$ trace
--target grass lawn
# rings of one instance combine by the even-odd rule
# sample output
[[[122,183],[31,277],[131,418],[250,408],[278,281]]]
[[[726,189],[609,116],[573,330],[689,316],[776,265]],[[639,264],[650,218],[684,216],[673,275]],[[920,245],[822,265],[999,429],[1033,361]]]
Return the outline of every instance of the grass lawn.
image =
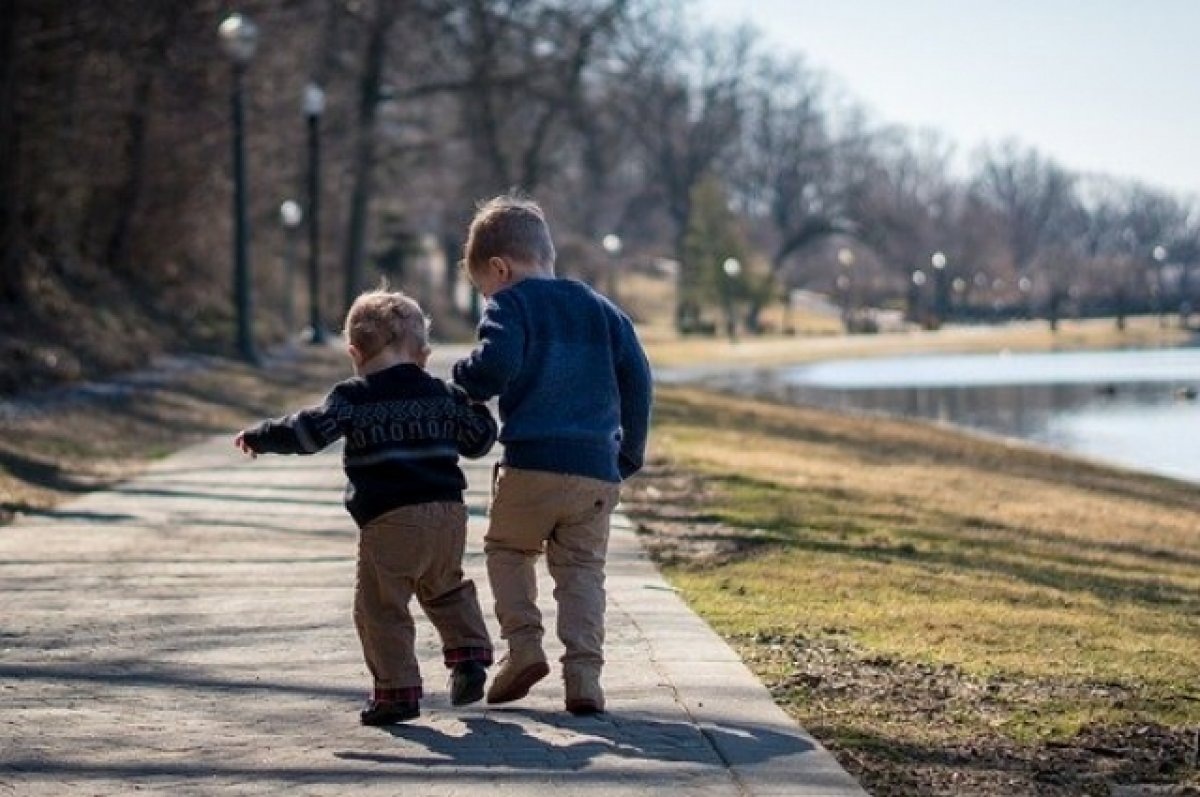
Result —
[[[1191,728],[1200,725],[1200,489],[1182,483],[1109,469],[1021,445],[986,440],[931,424],[855,417],[672,388],[659,391],[653,446],[657,465],[632,491],[630,507],[671,579],[694,607],[734,644],[788,710],[839,754],[875,794],[1058,794],[1040,787],[1028,793],[1008,781],[1038,785],[1038,760],[1066,773],[1063,794],[1090,793],[1081,784],[1163,779],[1198,786]],[[1064,751],[1074,754],[1070,767],[1059,760]]]
[[[1200,794],[1196,727],[1200,727],[1200,490],[1170,480],[1117,471],[1020,445],[998,443],[924,423],[854,417],[663,387],[657,401],[651,468],[626,488],[626,505],[671,578],[695,607],[736,646],[784,706],[835,752],[875,795],[1111,795],[1120,784],[1171,784],[1167,795]],[[228,360],[203,359],[138,384],[100,393],[69,389],[0,403],[0,525],[17,513],[36,513],[85,490],[101,488],[137,472],[149,459],[314,398],[350,371],[340,350],[306,348],[259,370]],[[645,334],[655,365],[723,362],[757,364],[920,351],[1036,350],[1179,343],[1183,333],[1141,318],[1119,335],[1111,322],[1068,322],[1053,336],[1044,323],[891,335],[755,339],[737,343]]]

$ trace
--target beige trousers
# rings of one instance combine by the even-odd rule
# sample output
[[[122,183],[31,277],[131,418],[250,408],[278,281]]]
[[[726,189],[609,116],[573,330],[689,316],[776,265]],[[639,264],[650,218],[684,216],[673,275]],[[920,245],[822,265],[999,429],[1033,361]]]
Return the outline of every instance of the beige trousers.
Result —
[[[434,502],[398,508],[372,521],[360,530],[354,616],[366,663],[378,689],[420,687],[422,682],[415,652],[415,625],[408,605],[414,595],[441,638],[444,656],[448,666],[465,657],[490,661],[491,644],[472,581],[464,579],[462,567],[467,525],[467,510],[461,502]]]
[[[598,677],[603,664],[605,595],[604,581],[610,517],[619,497],[619,484],[573,475],[499,467],[494,481],[489,527],[485,540],[487,569],[502,637],[508,641],[510,649],[540,654],[544,631],[538,606],[535,562],[544,549],[549,572],[555,583],[554,596],[558,609],[557,632],[566,650],[562,660],[564,673]]]

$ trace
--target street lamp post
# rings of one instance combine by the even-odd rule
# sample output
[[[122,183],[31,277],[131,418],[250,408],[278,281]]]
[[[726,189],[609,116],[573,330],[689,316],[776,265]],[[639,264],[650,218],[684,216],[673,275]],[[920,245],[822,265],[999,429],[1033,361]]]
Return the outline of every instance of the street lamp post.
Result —
[[[727,332],[730,342],[736,342],[737,337],[733,301],[733,286],[741,272],[741,263],[735,258],[729,257],[722,263],[722,270],[725,275],[724,286]]]
[[[251,362],[257,361],[251,322],[252,303],[248,243],[249,239],[244,148],[243,80],[244,70],[255,53],[259,36],[257,26],[243,15],[235,13],[225,18],[218,27],[219,39],[233,66],[233,74],[231,94],[232,130],[232,156],[234,191],[233,205],[234,227],[233,262],[233,296],[236,318],[236,346],[242,358]]]
[[[309,251],[308,277],[309,285],[309,326],[308,333],[310,342],[315,345],[323,344],[327,339],[321,319],[320,304],[320,202],[320,120],[325,108],[325,93],[318,84],[311,82],[304,89],[303,108],[307,123],[308,139],[308,217]]]
[[[1156,245],[1152,251],[1152,256],[1156,264],[1155,275],[1155,285],[1156,309],[1158,313],[1160,328],[1167,327],[1166,316],[1167,297],[1165,292],[1164,269],[1168,255],[1168,250],[1163,245]]]
[[[1028,276],[1021,276],[1017,282],[1017,288],[1021,298],[1022,309],[1028,319],[1033,319],[1035,314],[1033,303],[1033,282]]]
[[[917,269],[912,272],[909,285],[908,304],[910,320],[920,323],[922,321],[921,316],[920,299],[921,289],[925,285],[927,278],[925,273],[921,269]]]
[[[623,245],[621,238],[615,234],[606,234],[602,240],[602,246],[609,256],[609,267],[607,277],[607,292],[612,302],[618,302],[618,277],[619,261]]]
[[[853,331],[853,298],[851,294],[852,283],[851,270],[854,263],[854,252],[847,247],[841,247],[835,255],[839,266],[846,271],[838,274],[835,280],[835,284],[841,299],[844,330],[849,333]]]
[[[947,315],[947,303],[946,276],[945,271],[947,263],[947,258],[943,252],[937,250],[931,257],[931,265],[934,271],[935,283],[935,323],[939,328]]]
[[[283,269],[284,273],[283,296],[283,319],[286,332],[290,337],[295,328],[294,296],[296,233],[303,220],[303,211],[299,203],[289,199],[280,204],[280,219],[284,234]]]

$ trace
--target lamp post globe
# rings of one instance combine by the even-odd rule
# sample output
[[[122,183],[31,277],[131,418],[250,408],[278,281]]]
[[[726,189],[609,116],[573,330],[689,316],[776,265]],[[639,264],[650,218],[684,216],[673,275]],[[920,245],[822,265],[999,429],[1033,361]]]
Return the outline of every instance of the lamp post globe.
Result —
[[[286,200],[280,204],[280,219],[283,226],[289,230],[297,228],[303,220],[303,211],[299,203],[293,200]]]
[[[218,35],[222,46],[226,54],[235,64],[246,65],[251,61],[256,51],[259,39],[259,30],[256,24],[240,13],[232,13],[223,20],[218,27]]]

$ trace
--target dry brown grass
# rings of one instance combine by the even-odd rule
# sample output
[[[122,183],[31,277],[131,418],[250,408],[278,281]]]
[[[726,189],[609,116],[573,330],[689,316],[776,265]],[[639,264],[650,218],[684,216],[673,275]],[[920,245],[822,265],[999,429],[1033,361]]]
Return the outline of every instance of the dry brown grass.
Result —
[[[255,368],[239,362],[220,358],[193,358],[106,383],[101,391],[92,387],[59,389],[0,402],[0,523],[16,514],[43,511],[78,493],[107,486],[133,475],[152,460],[211,435],[232,432],[253,419],[280,415],[292,404],[314,398],[316,393],[349,373],[345,355],[335,348],[306,348],[274,358],[266,368]]]
[[[784,365],[819,360],[945,352],[1053,351],[1058,350],[1148,347],[1182,345],[1192,334],[1177,327],[1160,327],[1157,317],[1131,318],[1126,331],[1118,331],[1112,320],[1096,319],[1064,322],[1057,333],[1051,332],[1044,321],[1020,322],[1002,326],[961,327],[951,326],[939,330],[852,336],[833,333],[814,336],[783,336],[743,337],[733,344],[726,339],[689,337],[681,338],[661,325],[644,338],[652,362],[659,367],[725,363],[744,365]]]

